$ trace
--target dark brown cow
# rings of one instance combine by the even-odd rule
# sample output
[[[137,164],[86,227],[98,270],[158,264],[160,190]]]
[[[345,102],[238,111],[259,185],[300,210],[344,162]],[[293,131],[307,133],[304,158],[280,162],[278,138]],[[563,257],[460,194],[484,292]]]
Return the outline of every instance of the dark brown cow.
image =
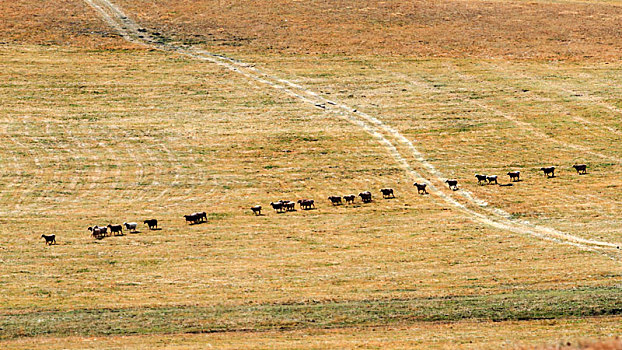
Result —
[[[356,197],[357,196],[352,194],[350,195],[343,196],[343,197],[347,204],[353,204],[355,200]]]
[[[338,205],[342,204],[342,201],[340,196],[329,196],[328,198],[331,202],[334,205]]]
[[[314,201],[315,200],[309,199],[300,199],[302,200],[298,200],[299,205],[302,210],[307,210],[313,208],[315,208]]]
[[[364,192],[359,193],[359,197],[360,196],[363,203],[368,203],[372,201],[372,196],[371,192],[368,191],[364,191]]]
[[[379,190],[382,192],[383,198],[395,198],[394,192],[393,189],[389,188],[384,188]]]
[[[427,184],[425,183],[419,183],[415,182],[413,185],[418,188],[417,189],[418,193],[423,195],[424,194],[428,194],[427,189],[426,191]]]
[[[261,215],[261,211],[262,207],[259,205],[251,207],[251,209],[256,216],[259,215]]]
[[[487,179],[487,176],[485,175],[479,174],[475,174],[476,179],[477,177],[478,183],[478,184],[483,185],[484,185]]]
[[[543,167],[539,169],[544,172],[544,175],[548,178],[556,177],[555,176],[554,174],[555,168],[554,166],[549,166],[551,167]]]
[[[283,201],[283,205],[286,211],[295,211],[295,207],[296,203],[291,201]]]
[[[520,181],[520,171],[514,171],[512,172],[508,172],[507,174],[510,178],[511,181]]]
[[[585,164],[576,164],[578,165],[573,165],[573,167],[577,172],[577,173],[581,175],[582,174],[587,174],[587,165]]]
[[[200,218],[195,214],[192,214],[188,215],[184,215],[185,221],[191,224],[197,224],[200,222]]]
[[[102,239],[106,234],[105,226],[104,228],[103,228],[96,226],[92,227],[89,227],[88,230],[91,231],[93,237],[97,239]]]
[[[122,224],[126,227],[126,229],[130,231],[130,233],[136,233],[137,229],[137,223],[133,222],[128,223],[126,222]]]

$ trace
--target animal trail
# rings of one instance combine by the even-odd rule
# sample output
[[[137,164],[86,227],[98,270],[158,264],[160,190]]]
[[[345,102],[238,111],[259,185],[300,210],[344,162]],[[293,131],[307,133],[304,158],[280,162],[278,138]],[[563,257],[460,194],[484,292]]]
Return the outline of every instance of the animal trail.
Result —
[[[313,107],[320,105],[324,110],[348,121],[364,130],[379,141],[414,180],[428,184],[432,194],[442,201],[454,207],[474,220],[499,229],[526,235],[546,240],[574,246],[584,249],[609,254],[601,252],[602,248],[616,248],[619,244],[586,239],[568,234],[551,228],[533,225],[527,222],[509,219],[510,215],[498,209],[485,207],[483,202],[467,191],[456,191],[468,202],[464,204],[455,199],[447,190],[442,188],[446,178],[418,150],[411,141],[396,130],[379,119],[341,103],[331,101],[295,83],[266,74],[252,65],[220,55],[189,47],[182,47],[155,41],[149,34],[139,30],[139,26],[135,23],[116,6],[108,0],[84,0],[90,5],[113,27],[127,40],[139,44],[213,63],[296,98]],[[407,158],[413,159],[419,170],[415,170]],[[368,200],[367,193],[361,199]]]

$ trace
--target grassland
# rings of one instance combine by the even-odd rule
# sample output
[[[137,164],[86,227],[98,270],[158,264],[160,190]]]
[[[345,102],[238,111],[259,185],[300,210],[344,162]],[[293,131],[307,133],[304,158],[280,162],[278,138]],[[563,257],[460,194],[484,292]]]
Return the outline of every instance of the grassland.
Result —
[[[622,33],[619,24],[622,19],[622,4],[618,1],[506,1],[456,0],[439,2],[422,0],[414,1],[352,1],[344,0],[330,1],[312,0],[308,1],[280,0],[275,1],[253,0],[239,1],[205,0],[186,2],[159,0],[147,4],[131,0],[117,0],[118,4],[129,11],[146,28],[160,32],[164,27],[171,40],[192,44],[205,45],[223,52],[236,53],[267,53],[302,55],[334,54],[346,56],[365,55],[432,57],[462,57],[520,59],[584,60],[589,59],[614,61],[620,58]]]
[[[437,347],[493,348],[509,344],[554,342],[619,334],[621,289],[620,254],[614,249],[586,249],[490,226],[434,194],[420,197],[412,186],[413,176],[386,146],[356,124],[214,64],[121,42],[107,32],[99,43],[96,35],[85,35],[83,44],[43,46],[33,37],[16,37],[0,47],[0,135],[0,234],[0,341],[3,348],[48,348],[197,347],[208,342],[220,348]],[[469,202],[466,192],[519,219],[592,240],[622,243],[619,212],[622,199],[620,62],[609,62],[618,42],[591,61],[512,61],[505,58],[437,57],[355,55],[350,51],[311,56],[285,50],[271,51],[253,42],[243,46],[214,46],[266,71],[375,116],[413,142],[440,175],[459,179],[462,190],[452,194],[460,204]],[[183,22],[176,15],[158,22],[153,18],[163,7],[179,15],[176,5],[161,1],[141,9],[122,1],[151,30],[182,22],[165,41],[175,43],[193,30],[211,34],[200,20]],[[155,217],[163,229],[94,241],[85,228],[92,225],[142,220]],[[521,169],[525,180],[511,187],[477,186],[474,172],[502,174]],[[304,197],[317,199],[318,210],[279,214],[267,209],[270,201]],[[371,204],[334,207],[325,202],[327,195],[355,193],[370,189],[378,198]],[[187,226],[181,215],[200,210],[209,212],[208,224]],[[550,163],[560,167],[557,178],[545,180],[537,169]],[[46,34],[56,45],[70,31],[61,26]],[[578,161],[589,164],[589,175],[579,176],[569,167]],[[44,247],[41,233],[57,233],[58,246]],[[397,199],[378,199],[380,187],[394,187]],[[95,25],[83,7],[77,28]],[[553,5],[542,2],[541,7],[560,6],[586,10],[586,5],[564,2]],[[618,3],[599,2],[588,9],[612,8],[614,18]],[[406,157],[410,166],[422,172],[427,167],[414,157]],[[261,203],[266,215],[255,218],[248,208]]]
[[[321,329],[285,331],[216,333],[206,334],[166,334],[146,336],[131,336],[40,338],[22,338],[2,343],[16,349],[29,349],[35,347],[42,349],[54,348],[107,349],[135,348],[176,349],[187,349],[211,347],[222,349],[237,349],[241,348],[258,349],[324,349],[329,348],[352,349],[358,348],[375,349],[395,348],[454,349],[490,349],[509,348],[536,343],[540,344],[545,339],[556,339],[548,342],[552,346],[567,345],[576,346],[581,344],[586,334],[602,337],[612,337],[620,333],[620,319],[616,317],[527,321],[481,322],[466,321],[446,323],[434,322],[416,323],[402,326],[355,328]],[[521,341],[516,340],[516,334],[521,334]]]

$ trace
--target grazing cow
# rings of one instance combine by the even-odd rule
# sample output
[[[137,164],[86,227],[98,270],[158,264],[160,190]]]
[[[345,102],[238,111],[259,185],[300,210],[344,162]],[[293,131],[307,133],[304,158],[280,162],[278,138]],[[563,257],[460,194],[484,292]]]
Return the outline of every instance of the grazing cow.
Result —
[[[483,185],[486,181],[488,176],[480,174],[475,174],[476,179],[477,177],[478,183],[478,184]]]
[[[427,189],[426,191],[427,184],[425,183],[419,183],[415,182],[413,185],[418,188],[417,189],[418,193],[422,195],[424,194],[428,194]]]
[[[372,196],[371,192],[368,191],[364,191],[364,192],[359,193],[359,197],[360,196],[363,203],[368,203],[372,201]]]
[[[315,200],[309,199],[302,199],[297,201],[299,204],[301,209],[303,210],[307,210],[313,208],[315,208],[314,201]]]
[[[384,188],[380,190],[383,196],[383,198],[395,198],[393,189],[389,188]]]
[[[251,207],[251,209],[256,216],[259,215],[261,215],[261,211],[262,207],[259,205]]]
[[[200,218],[195,214],[192,214],[188,215],[184,215],[185,221],[191,224],[196,224],[199,222]]]
[[[283,212],[285,208],[284,207],[284,203],[280,201],[276,201],[278,202],[271,202],[270,204],[275,211],[278,212]]]
[[[498,184],[497,180],[498,176],[496,175],[488,176],[487,174],[486,179],[488,183],[489,184],[493,184],[491,183]]]
[[[448,184],[449,188],[455,191],[458,190],[457,183],[458,183],[457,180],[451,179],[447,179],[449,180],[444,181]]]
[[[543,167],[539,169],[544,172],[544,175],[548,178],[555,177],[554,173],[555,169],[554,165],[549,167]]]
[[[120,233],[122,236],[123,234],[123,226],[121,225],[112,225],[110,224],[106,226],[110,229],[110,233],[113,234]]]
[[[56,244],[55,237],[55,235],[54,234],[48,235],[42,234],[42,236],[45,240],[45,243],[48,245]]]
[[[149,220],[144,220],[144,224],[148,225],[148,228],[151,230],[153,230],[158,228],[158,223],[157,219],[147,219]]]
[[[520,181],[520,171],[515,171],[513,172],[508,172],[507,175],[509,175],[511,181]]]
[[[577,165],[573,165],[573,167],[577,172],[579,174],[586,174],[587,172],[587,165],[585,164],[579,164]]]
[[[355,200],[356,196],[357,195],[352,194],[350,195],[343,196],[343,198],[346,202],[346,204],[353,204]]]
[[[335,205],[341,205],[342,203],[341,197],[339,196],[329,196],[328,198],[334,206]]]
[[[137,223],[133,222],[129,223],[126,222],[122,224],[126,227],[126,229],[130,231],[130,233],[135,232],[136,232],[137,227]]]

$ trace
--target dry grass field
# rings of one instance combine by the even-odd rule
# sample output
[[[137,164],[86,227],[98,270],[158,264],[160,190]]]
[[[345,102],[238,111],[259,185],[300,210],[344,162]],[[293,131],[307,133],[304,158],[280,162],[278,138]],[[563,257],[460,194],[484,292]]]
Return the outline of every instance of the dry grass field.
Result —
[[[46,6],[25,0],[4,4],[0,12],[7,35],[0,47],[0,267],[0,347],[5,348],[204,348],[208,343],[218,348],[493,348],[564,343],[620,335],[622,293],[620,208],[622,201],[622,71],[619,26],[622,4],[616,1],[427,2],[338,3],[322,2],[231,2],[115,1],[131,20],[109,10],[94,11],[106,1],[56,1]],[[90,226],[138,221],[140,232],[94,240],[86,228]],[[272,200],[314,198],[318,209],[277,214],[268,206]],[[331,206],[327,196],[373,191],[373,203]],[[509,170],[520,170],[523,180],[510,186],[478,186],[474,173],[498,174],[500,184],[507,184]],[[208,223],[187,225],[182,215],[207,210]],[[487,25],[465,29],[466,36],[455,35],[474,15]],[[571,16],[583,19],[576,33],[560,27]],[[413,181],[430,183],[430,195],[418,196]],[[199,48],[226,54],[249,65],[202,53]],[[150,231],[141,221],[157,217],[162,230]],[[555,164],[557,177],[546,179],[539,168]],[[45,246],[41,234],[56,233],[58,245]],[[450,191],[443,182],[450,177],[459,180],[460,191]],[[382,199],[379,188],[395,188],[396,199]],[[572,164],[588,163],[587,175],[577,175]],[[249,207],[259,204],[265,209],[263,216],[254,216]],[[413,44],[402,36],[420,36],[427,44]],[[434,30],[455,38],[442,45]],[[272,22],[286,20],[300,25],[286,28]],[[46,21],[26,20],[32,12]],[[110,24],[118,25],[127,42]]]
[[[394,0],[379,1],[317,0],[247,0],[243,1],[209,0],[192,1],[158,0],[146,3],[132,0],[117,0],[118,4],[134,15],[145,28],[169,33],[172,40],[194,44],[207,45],[223,52],[272,52],[281,54],[396,55],[400,56],[439,57],[472,56],[482,58],[492,57],[582,60],[586,59],[617,60],[622,53],[622,4],[618,1],[555,1],[461,0],[441,1],[419,0],[410,1]]]

